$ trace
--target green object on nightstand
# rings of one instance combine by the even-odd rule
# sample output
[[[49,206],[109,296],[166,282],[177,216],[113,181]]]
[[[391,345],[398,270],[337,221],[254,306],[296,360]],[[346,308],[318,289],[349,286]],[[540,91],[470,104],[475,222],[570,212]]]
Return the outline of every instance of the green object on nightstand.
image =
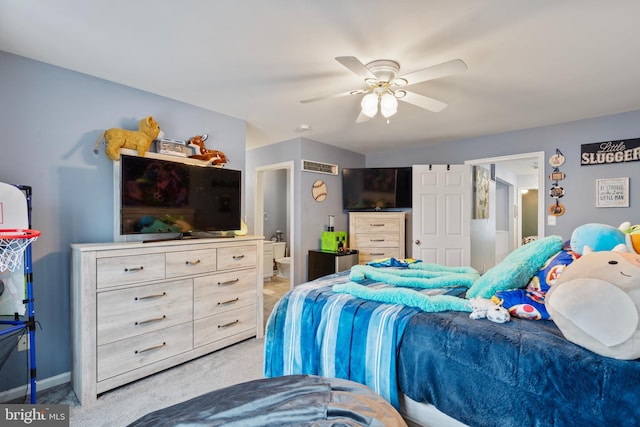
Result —
[[[346,248],[346,244],[347,234],[345,231],[327,231],[322,233],[321,249],[324,251],[331,251],[335,252],[338,251],[339,247]]]

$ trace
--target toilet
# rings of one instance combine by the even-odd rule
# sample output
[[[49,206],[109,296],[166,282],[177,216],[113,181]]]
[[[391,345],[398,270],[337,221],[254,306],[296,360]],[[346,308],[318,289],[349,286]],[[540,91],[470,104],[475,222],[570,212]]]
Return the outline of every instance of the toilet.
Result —
[[[290,278],[290,257],[285,256],[286,254],[286,242],[273,242],[273,255],[276,263],[277,269],[277,275],[284,278]]]

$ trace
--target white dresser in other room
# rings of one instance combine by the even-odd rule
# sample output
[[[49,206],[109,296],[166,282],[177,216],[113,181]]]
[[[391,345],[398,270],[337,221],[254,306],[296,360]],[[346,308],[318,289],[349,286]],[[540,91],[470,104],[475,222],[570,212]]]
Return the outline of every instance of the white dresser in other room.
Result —
[[[406,216],[404,212],[349,212],[349,240],[348,244],[350,249],[357,249],[359,253],[359,264],[364,264],[375,259],[390,257],[401,258],[405,258],[405,226]]]
[[[254,336],[262,337],[262,269],[262,237],[243,236],[233,238],[165,241],[144,243],[130,242],[72,245],[71,287],[72,345],[72,385],[81,404],[91,403],[102,393],[122,385]]]

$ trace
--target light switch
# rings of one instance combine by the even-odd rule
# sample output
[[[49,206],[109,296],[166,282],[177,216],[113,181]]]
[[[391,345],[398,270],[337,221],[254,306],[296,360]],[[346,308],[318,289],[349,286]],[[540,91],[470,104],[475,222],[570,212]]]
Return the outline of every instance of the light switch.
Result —
[[[547,225],[552,226],[556,226],[556,216],[552,215],[548,215],[548,218]]]

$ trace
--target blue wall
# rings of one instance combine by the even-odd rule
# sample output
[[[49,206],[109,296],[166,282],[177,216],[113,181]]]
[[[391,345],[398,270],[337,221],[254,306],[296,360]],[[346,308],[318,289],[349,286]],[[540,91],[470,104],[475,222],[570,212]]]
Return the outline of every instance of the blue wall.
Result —
[[[296,204],[294,208],[295,226],[294,246],[295,268],[292,279],[295,285],[307,280],[307,255],[309,250],[319,249],[322,232],[326,230],[329,215],[335,215],[335,230],[348,230],[348,218],[346,213],[342,211],[342,190],[341,175],[331,175],[301,171],[301,160],[309,160],[338,165],[341,173],[342,167],[363,167],[365,162],[364,155],[326,144],[304,138],[299,138],[252,150],[247,152],[247,188],[245,201],[247,205],[247,223],[251,232],[253,228],[254,171],[256,167],[276,164],[287,161],[294,161],[294,189]],[[326,182],[328,189],[327,199],[320,204],[312,198],[311,189],[313,184],[318,178]]]
[[[583,223],[598,222],[618,226],[626,220],[634,224],[640,223],[639,202],[640,162],[631,162],[623,164],[580,166],[580,145],[613,140],[631,139],[640,137],[640,111],[619,114],[549,126],[467,139],[451,143],[420,146],[407,149],[375,153],[367,156],[367,167],[421,164],[432,164],[463,163],[467,160],[496,157],[523,153],[544,151],[546,160],[558,149],[566,156],[565,164],[559,169],[566,174],[566,179],[559,182],[566,192],[560,203],[565,205],[566,211],[564,215],[557,218],[557,226],[545,226],[545,235],[556,234],[568,239],[575,228]],[[595,208],[596,178],[630,177],[630,206],[626,208]],[[552,181],[546,178],[544,194],[548,196]],[[546,197],[546,211],[556,201],[550,197]],[[547,163],[545,166],[548,176],[553,168]]]
[[[94,143],[104,129],[115,127],[134,129],[141,118],[152,114],[168,137],[182,140],[205,132],[209,134],[208,147],[223,151],[230,159],[229,168],[245,170],[245,122],[240,120],[131,88],[6,53],[0,51],[0,128],[2,140],[0,154],[0,182],[33,186],[33,227],[43,232],[41,238],[33,245],[36,318],[42,327],[36,331],[38,379],[46,378],[70,371],[70,353],[69,268],[71,243],[113,241],[113,165],[104,153],[104,145],[97,157],[93,152]],[[5,366],[0,369],[0,391],[8,390],[28,383],[25,352],[14,352]]]

